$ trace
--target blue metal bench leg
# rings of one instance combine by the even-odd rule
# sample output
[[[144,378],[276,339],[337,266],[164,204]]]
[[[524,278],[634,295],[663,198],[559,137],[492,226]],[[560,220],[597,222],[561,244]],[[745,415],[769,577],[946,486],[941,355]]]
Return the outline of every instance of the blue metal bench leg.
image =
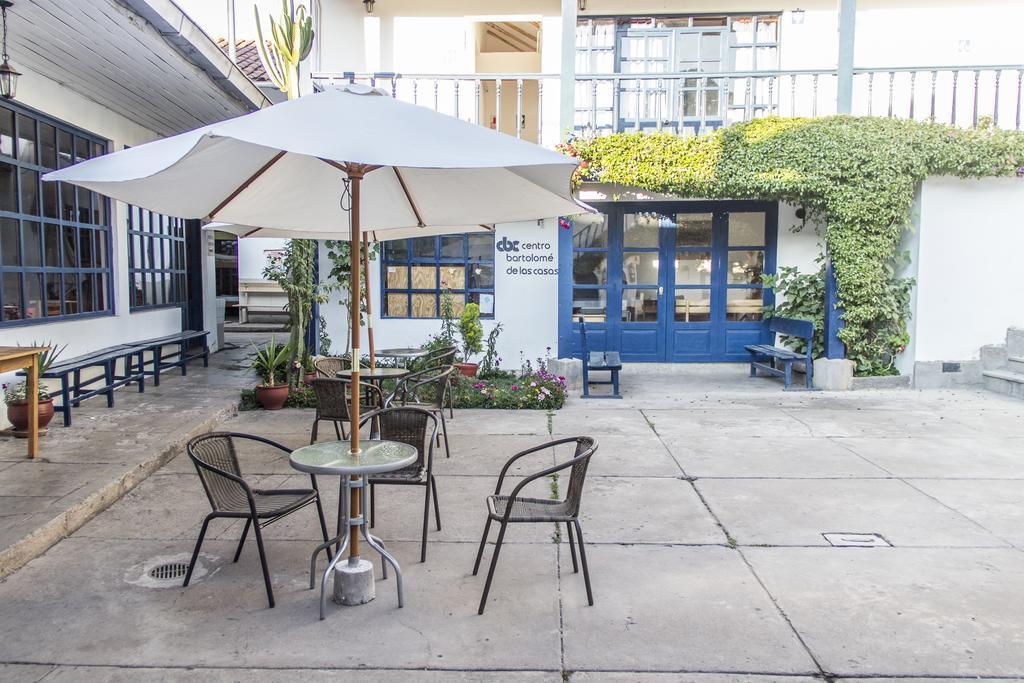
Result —
[[[116,360],[110,360],[104,364],[104,378],[106,385],[107,407],[109,408],[114,406],[114,380]]]
[[[208,367],[209,351],[209,346],[207,342],[206,342],[204,337],[203,348],[203,357],[204,367]]]
[[[154,380],[154,386],[159,387],[160,385],[160,375],[162,359],[162,347],[153,348],[153,362],[154,368],[153,372]]]
[[[65,427],[71,426],[71,410],[69,386],[67,372],[61,376],[61,390],[63,419],[63,423]]]
[[[754,361],[752,358],[750,365],[750,371],[749,376],[753,378],[757,376],[757,369]]]
[[[145,389],[145,376],[144,355],[142,351],[137,354],[138,368],[137,372],[138,374],[138,389],[139,393],[144,393]],[[131,364],[133,356],[129,356],[127,360]]]
[[[788,390],[791,388],[792,382],[792,361],[784,361],[785,376],[784,379],[784,388]]]
[[[613,396],[619,396],[619,372],[620,371],[616,370],[611,371],[611,376],[613,388]]]
[[[583,384],[583,397],[589,397],[589,376],[588,365],[585,359],[582,366]]]
[[[186,377],[187,373],[187,363],[186,359],[187,351],[187,343],[181,342],[179,345],[179,360],[181,364],[181,375]]]

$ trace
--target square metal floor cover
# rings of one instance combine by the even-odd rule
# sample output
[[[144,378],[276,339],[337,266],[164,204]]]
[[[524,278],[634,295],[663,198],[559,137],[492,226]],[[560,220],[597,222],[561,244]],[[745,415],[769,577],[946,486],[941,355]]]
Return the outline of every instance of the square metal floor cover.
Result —
[[[822,534],[827,541],[833,546],[840,547],[891,547],[891,544],[879,534],[875,533],[855,533],[831,532]]]

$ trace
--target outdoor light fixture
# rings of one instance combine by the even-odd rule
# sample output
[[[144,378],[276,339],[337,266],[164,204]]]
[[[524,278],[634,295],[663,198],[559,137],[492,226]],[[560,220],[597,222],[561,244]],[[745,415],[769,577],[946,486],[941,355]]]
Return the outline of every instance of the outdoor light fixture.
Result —
[[[798,25],[804,23],[804,10],[800,8],[795,8],[791,13],[791,22]]]
[[[581,12],[586,11],[586,0],[578,0],[578,10]]]
[[[10,99],[15,97],[16,91],[17,79],[21,74],[13,68],[9,61],[7,49],[7,9],[13,5],[12,0],[0,0],[0,14],[2,14],[2,63],[0,63],[0,95],[5,98]]]
[[[374,9],[375,4],[375,0],[363,0],[363,3],[368,14],[372,14]]]

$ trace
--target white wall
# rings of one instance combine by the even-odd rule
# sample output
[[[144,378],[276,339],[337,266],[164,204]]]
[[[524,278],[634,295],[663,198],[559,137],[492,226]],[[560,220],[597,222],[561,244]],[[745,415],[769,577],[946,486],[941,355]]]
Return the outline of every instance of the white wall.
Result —
[[[28,345],[36,341],[68,346],[61,357],[68,358],[103,347],[170,334],[181,330],[181,309],[169,308],[129,314],[128,263],[128,244],[126,238],[126,213],[124,204],[115,201],[112,216],[112,260],[115,315],[83,319],[0,328],[0,345]],[[128,120],[116,112],[83,97],[57,83],[18,66],[24,73],[19,80],[17,102],[112,141],[112,150],[120,150],[126,145],[134,146],[157,138],[156,134]],[[13,373],[0,374],[0,382],[7,383],[18,380]],[[5,411],[0,410],[0,424],[5,422]],[[207,319],[209,325],[213,325],[213,315],[209,312]]]
[[[978,359],[982,345],[1003,343],[1008,326],[1024,326],[1024,279],[1018,259],[1024,252],[1024,181],[1015,178],[966,180],[944,177],[926,179],[920,189],[920,228],[918,233],[916,315],[912,322],[912,333],[915,337],[914,357],[901,361],[954,361]]]
[[[506,239],[510,242],[519,241],[520,253],[543,255],[544,261],[510,262],[503,251],[495,251],[495,319],[483,321],[485,336],[497,321],[503,324],[498,346],[503,368],[515,370],[519,368],[521,354],[530,359],[544,356],[548,346],[554,350],[557,345],[557,293],[558,233],[557,220],[551,219],[538,225],[537,221],[496,226],[496,243]],[[385,319],[380,317],[380,260],[370,263],[370,283],[376,348],[419,346],[440,330],[440,319]],[[347,311],[339,302],[340,296],[333,292],[328,303],[321,306],[321,314],[327,322],[328,333],[332,341],[332,353],[341,354],[345,349]],[[321,246],[320,265],[322,274],[330,270],[330,262]],[[364,355],[369,351],[365,328],[360,346]],[[509,273],[509,267],[530,268],[530,273]],[[552,272],[537,273],[541,268]]]
[[[283,249],[288,240],[276,238],[243,238],[238,240],[238,279],[264,280],[263,272],[268,262],[266,251]]]

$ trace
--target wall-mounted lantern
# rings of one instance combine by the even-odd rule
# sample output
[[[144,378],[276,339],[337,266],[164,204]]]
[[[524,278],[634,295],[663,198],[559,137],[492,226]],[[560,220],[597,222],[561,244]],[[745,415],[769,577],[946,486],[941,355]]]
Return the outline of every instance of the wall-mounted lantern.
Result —
[[[0,14],[2,14],[2,63],[0,63],[0,96],[9,99],[14,98],[16,93],[17,79],[21,75],[10,63],[7,50],[7,9],[13,5],[12,0],[0,0]]]

